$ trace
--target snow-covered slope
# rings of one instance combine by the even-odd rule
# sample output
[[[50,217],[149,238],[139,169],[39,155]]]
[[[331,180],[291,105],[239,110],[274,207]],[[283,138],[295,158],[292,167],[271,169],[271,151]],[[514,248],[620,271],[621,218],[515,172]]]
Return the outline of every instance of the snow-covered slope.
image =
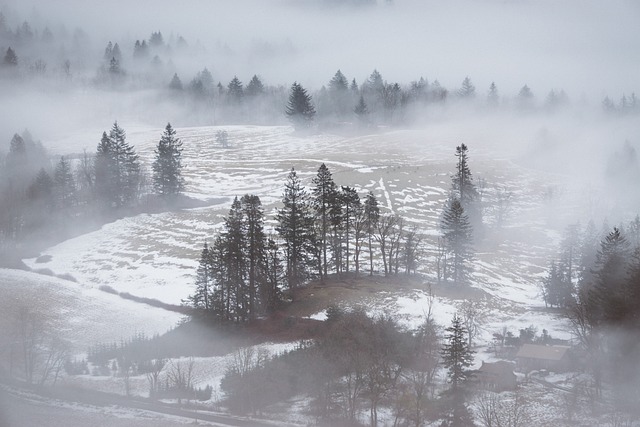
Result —
[[[70,274],[83,286],[94,289],[105,284],[119,291],[176,304],[190,294],[200,250],[205,240],[211,240],[229,209],[233,197],[251,193],[261,196],[267,216],[272,218],[282,193],[286,175],[293,166],[308,186],[322,162],[326,163],[338,184],[355,186],[360,192],[374,191],[384,212],[396,212],[406,218],[409,226],[416,225],[425,236],[425,255],[420,271],[434,278],[434,256],[442,208],[450,187],[450,177],[455,165],[454,151],[463,136],[470,140],[471,167],[476,179],[484,181],[483,196],[487,207],[484,214],[491,243],[478,244],[474,268],[474,285],[486,293],[484,304],[496,325],[508,319],[520,319],[524,328],[540,316],[530,309],[541,306],[537,285],[559,238],[559,230],[581,210],[582,188],[569,177],[528,169],[518,162],[526,144],[496,142],[492,133],[480,133],[475,139],[443,127],[427,130],[392,131],[360,136],[315,135],[302,137],[295,135],[290,127],[227,126],[231,148],[223,149],[214,142],[218,127],[177,128],[184,147],[183,158],[188,195],[212,203],[207,207],[152,215],[144,214],[107,224],[99,230],[67,241],[46,250],[43,258],[24,260],[33,269],[46,268],[57,274]],[[161,129],[136,130],[128,135],[147,166],[152,160],[154,147],[161,133]],[[394,302],[418,322],[421,314],[422,298],[417,294]],[[499,193],[510,195],[503,226],[496,225],[496,202]],[[81,150],[82,138],[52,144],[56,149]],[[441,310],[448,318],[456,302],[449,301],[451,309]]]

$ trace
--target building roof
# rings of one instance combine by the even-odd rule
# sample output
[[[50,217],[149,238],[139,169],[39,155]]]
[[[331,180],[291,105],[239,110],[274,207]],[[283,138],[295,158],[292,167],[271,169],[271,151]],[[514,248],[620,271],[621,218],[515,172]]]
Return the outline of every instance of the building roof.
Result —
[[[565,346],[552,346],[529,344],[524,344],[520,349],[516,355],[517,358],[524,358],[544,360],[558,361],[564,358],[568,351],[569,347]]]
[[[479,372],[495,374],[501,375],[506,374],[513,374],[514,367],[513,363],[505,361],[499,361],[492,363],[491,362],[487,363],[483,361],[481,366],[478,370]]]

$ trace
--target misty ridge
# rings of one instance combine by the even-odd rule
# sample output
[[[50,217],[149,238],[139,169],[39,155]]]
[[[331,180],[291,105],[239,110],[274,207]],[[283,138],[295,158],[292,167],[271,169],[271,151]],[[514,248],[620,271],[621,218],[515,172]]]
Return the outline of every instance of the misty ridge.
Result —
[[[228,425],[429,426],[638,425],[640,334],[640,171],[639,4],[632,1],[469,0],[270,0],[110,1],[0,2],[0,313],[0,424],[18,425],[43,390],[53,398],[87,405],[84,414],[48,400],[43,406],[56,421],[94,425],[102,414],[119,426],[123,416],[95,409],[108,402],[127,411],[150,410],[169,426],[174,416]],[[37,411],[23,423],[37,426]]]

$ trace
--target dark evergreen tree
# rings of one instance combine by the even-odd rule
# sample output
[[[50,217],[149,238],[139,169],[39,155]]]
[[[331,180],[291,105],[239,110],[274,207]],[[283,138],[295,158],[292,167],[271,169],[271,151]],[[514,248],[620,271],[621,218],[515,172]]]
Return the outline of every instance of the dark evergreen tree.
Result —
[[[380,216],[380,212],[377,199],[373,193],[370,191],[367,195],[364,205],[365,227],[368,243],[369,255],[370,271],[370,275],[373,275],[373,248],[372,241]]]
[[[381,94],[384,87],[384,81],[381,74],[375,69],[373,71],[366,81],[364,85],[365,92],[370,92],[376,94]]]
[[[480,207],[480,199],[479,194],[473,181],[473,177],[469,166],[468,147],[464,144],[456,147],[456,151],[455,156],[457,157],[456,172],[451,176],[452,182],[452,189],[453,197],[459,199],[460,203],[464,209],[474,229],[479,234],[482,228],[482,215]]]
[[[75,202],[75,197],[76,189],[74,177],[69,162],[62,156],[56,167],[54,175],[55,191],[58,206],[64,209],[72,207]]]
[[[228,281],[227,300],[226,304],[229,317],[238,322],[248,320],[248,302],[249,292],[245,280],[247,259],[246,252],[246,236],[244,232],[245,222],[241,204],[237,197],[233,201],[228,217],[225,220],[225,230],[222,237],[226,244],[226,256]]]
[[[209,95],[213,94],[215,85],[213,77],[210,71],[206,67],[197,75],[196,79],[202,83],[202,88],[205,94]]]
[[[353,78],[350,85],[350,89],[352,93],[352,94],[357,95],[358,91],[359,93],[359,88],[355,78]]]
[[[307,92],[301,85],[296,82],[294,82],[291,88],[288,103],[285,112],[288,117],[291,121],[296,129],[301,129],[308,128],[312,125],[316,112],[312,102],[311,96],[307,94]]]
[[[182,165],[181,161],[182,143],[176,136],[176,131],[168,123],[155,151],[155,159],[152,165],[153,175],[153,184],[155,193],[163,197],[174,197],[180,194],[184,188],[184,180],[182,176]]]
[[[108,70],[111,75],[113,76],[117,76],[122,74],[122,71],[120,67],[120,63],[119,60],[114,57],[113,56],[109,62],[109,66]]]
[[[9,47],[6,52],[3,59],[3,65],[6,67],[17,67],[18,63],[18,58],[14,50],[10,47]]]
[[[149,49],[146,40],[142,40],[142,42],[138,41],[137,39],[134,46],[133,57],[136,59],[144,59],[148,58],[149,54]]]
[[[246,86],[245,93],[248,97],[255,97],[264,94],[265,90],[263,83],[257,75],[254,75]]]
[[[357,104],[354,109],[354,113],[355,113],[361,125],[366,125],[368,122],[368,116],[369,112],[363,96],[361,95]]]
[[[258,196],[252,195],[244,195],[241,200],[241,205],[245,223],[244,226],[244,239],[246,246],[246,255],[247,259],[246,264],[247,271],[246,276],[248,283],[248,314],[249,319],[254,319],[262,309],[259,302],[263,301],[269,304],[269,300],[273,298],[270,294],[263,297],[259,294],[265,292],[269,293],[273,292],[267,284],[267,258],[266,237],[264,231],[264,216],[261,202]]]
[[[574,287],[570,280],[569,268],[567,263],[562,260],[559,262],[553,261],[550,266],[548,275],[543,281],[543,295],[546,305],[553,307],[558,307],[567,308],[571,307],[575,304],[574,293]]]
[[[452,181],[452,191],[454,192],[455,196],[465,208],[477,200],[478,194],[474,184],[468,161],[468,147],[464,144],[456,147],[456,152],[455,156],[457,157],[456,173],[451,177]]]
[[[517,96],[516,102],[518,107],[522,110],[529,110],[533,108],[534,100],[534,96],[530,88],[525,84],[520,90]]]
[[[471,414],[465,403],[465,387],[472,374],[469,368],[473,362],[473,352],[469,346],[467,336],[468,333],[463,324],[462,320],[455,314],[450,327],[446,329],[445,340],[441,353],[442,362],[447,371],[447,375],[450,388],[446,394],[450,401],[450,406],[451,410],[446,420],[446,425],[453,427],[461,427],[474,426]]]
[[[458,91],[458,96],[464,99],[470,99],[475,97],[475,87],[472,83],[470,78],[467,75],[463,81],[461,87]]]
[[[282,266],[282,262],[278,244],[272,237],[267,240],[265,255],[266,263],[266,272],[263,284],[264,288],[260,292],[261,299],[264,310],[267,314],[273,313],[279,306],[281,299],[281,292],[280,287],[281,281],[284,275]]]
[[[174,75],[170,83],[169,84],[169,88],[173,90],[179,91],[183,91],[183,86],[181,81],[176,72]]]
[[[312,192],[313,198],[312,203],[315,213],[315,217],[319,224],[319,243],[321,247],[322,258],[321,263],[321,280],[323,281],[327,278],[328,268],[327,252],[328,246],[328,237],[330,229],[330,212],[338,201],[338,195],[337,188],[329,170],[324,163],[320,167],[316,176],[312,181],[314,185]]]
[[[109,63],[113,57],[113,45],[111,41],[109,41],[105,49],[104,53],[103,58],[106,63]]]
[[[53,208],[53,192],[54,182],[49,174],[43,167],[38,173],[35,178],[31,186],[29,191],[29,195],[32,199],[45,201],[48,208]]]
[[[349,92],[349,85],[348,81],[342,72],[338,70],[330,81],[328,87],[329,96],[332,107],[334,113],[341,117],[345,115],[350,108],[351,100],[351,96]]]
[[[213,292],[214,288],[213,279],[213,274],[212,257],[207,243],[205,242],[196,272],[195,287],[195,292],[188,297],[187,302],[189,306],[197,310],[196,315],[203,317],[213,316]]]
[[[227,95],[230,102],[236,104],[240,103],[244,96],[244,91],[242,82],[235,75],[228,85]]]
[[[111,143],[116,149],[119,173],[121,177],[120,180],[121,187],[120,206],[124,206],[136,203],[139,195],[139,189],[141,178],[141,171],[139,157],[136,153],[134,147],[126,141],[126,133],[115,121],[109,134],[109,139]]]
[[[350,242],[352,238],[356,221],[362,206],[358,193],[354,188],[346,186],[342,186],[340,196],[339,196],[341,204],[343,207],[343,223],[345,250],[345,269],[347,273],[349,272],[350,246]]]
[[[472,228],[468,218],[459,200],[456,197],[449,205],[444,212],[441,224],[441,228],[445,241],[445,245],[450,255],[448,259],[450,263],[451,279],[456,283],[466,283],[469,279],[469,274],[471,270],[470,262],[472,257],[472,252],[471,248],[472,240]]]
[[[310,274],[310,269],[314,264],[316,248],[316,237],[313,231],[313,218],[308,194],[301,184],[293,168],[288,176],[283,197],[283,207],[278,210],[277,217],[278,224],[276,228],[283,241],[285,253],[286,271],[286,277],[288,288],[293,290],[306,281]]]
[[[127,143],[125,131],[115,122],[108,135],[104,132],[98,147],[94,164],[95,182],[95,190],[98,197],[108,206],[118,208],[136,203],[139,193],[139,188],[141,180],[141,173],[139,159],[133,147]]]
[[[461,318],[455,314],[452,320],[451,326],[446,329],[445,340],[441,353],[442,362],[447,371],[448,382],[451,384],[451,389],[454,393],[463,388],[467,381],[471,378],[472,374],[468,368],[472,365],[474,353],[469,346],[467,336],[468,332],[464,326]]]
[[[113,45],[112,56],[112,58],[114,58],[120,63],[122,60],[122,56],[121,51],[117,42]]]
[[[106,132],[103,132],[101,140],[98,145],[94,162],[94,188],[96,196],[100,201],[106,204],[110,207],[116,207],[119,203],[118,190],[120,183],[120,173],[118,164],[116,147],[111,142]]]
[[[499,102],[499,96],[497,87],[494,82],[492,82],[489,88],[489,90],[487,96],[487,103],[490,107],[494,108],[498,106]]]
[[[631,252],[630,244],[618,228],[614,228],[601,243],[600,249],[597,255],[594,286],[588,291],[588,305],[592,320],[598,325],[619,325],[622,321],[625,314],[625,309],[627,294],[626,284],[628,279],[629,264]]]
[[[163,46],[164,42],[162,34],[159,30],[158,32],[152,32],[152,33],[149,40],[149,45],[154,48],[158,48]]]

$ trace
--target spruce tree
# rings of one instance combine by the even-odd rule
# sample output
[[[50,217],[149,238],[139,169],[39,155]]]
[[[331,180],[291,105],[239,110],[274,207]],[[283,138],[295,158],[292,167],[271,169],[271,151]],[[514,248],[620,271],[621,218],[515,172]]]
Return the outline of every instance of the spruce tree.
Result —
[[[629,264],[631,257],[630,244],[619,229],[615,227],[601,243],[600,249],[597,255],[596,267],[594,272],[595,276],[595,285],[588,291],[588,306],[593,319],[596,325],[619,325],[624,319],[627,294],[626,284],[628,280]]]
[[[358,193],[354,188],[342,185],[340,197],[341,203],[344,209],[343,219],[344,223],[343,230],[344,228],[345,256],[345,267],[347,274],[349,271],[350,245],[350,241],[353,236],[353,233],[356,220],[360,210],[363,208]]]
[[[451,176],[452,182],[452,190],[465,209],[471,204],[477,200],[478,194],[474,184],[472,175],[468,161],[468,148],[464,143],[456,147],[456,153],[457,161],[455,174]]]
[[[227,293],[229,316],[237,322],[248,320],[248,307],[249,291],[245,283],[247,257],[246,256],[246,236],[244,232],[244,216],[241,204],[236,196],[224,224],[225,231],[221,234],[226,244],[227,267],[228,283],[229,287]]]
[[[461,87],[458,91],[458,94],[461,98],[466,99],[470,99],[475,97],[475,87],[472,83],[470,78],[467,75],[463,81]]]
[[[282,238],[285,250],[286,272],[286,278],[289,289],[294,290],[310,276],[310,268],[314,263],[316,248],[316,238],[313,228],[313,218],[308,194],[302,185],[293,167],[287,178],[283,199],[283,207],[278,210],[276,230]]]
[[[459,200],[469,218],[472,225],[479,235],[482,230],[482,216],[480,206],[481,201],[475,185],[473,182],[473,177],[469,166],[468,147],[464,144],[456,147],[456,151],[455,156],[457,157],[456,172],[451,176],[452,182],[452,195]]]
[[[181,161],[182,143],[176,136],[176,131],[168,123],[155,151],[155,159],[152,165],[153,175],[153,186],[156,193],[162,197],[174,197],[180,194],[184,188],[184,180],[182,176],[182,165]]]
[[[311,127],[316,113],[311,97],[303,87],[295,81],[291,87],[288,103],[285,112],[288,117],[291,121],[296,129],[303,129]]]
[[[348,81],[342,72],[339,69],[329,83],[329,96],[335,113],[339,116],[343,116],[348,111],[351,97],[349,90],[349,85]]]
[[[76,187],[71,168],[69,162],[62,156],[56,167],[54,175],[54,179],[57,196],[57,201],[59,206],[64,209],[69,208],[72,206],[75,200],[75,195]]]
[[[368,116],[369,112],[363,96],[361,95],[360,95],[358,103],[355,107],[354,109],[354,113],[355,113],[361,125],[366,125],[368,121]]]
[[[446,329],[445,342],[441,352],[442,362],[447,371],[447,376],[450,388],[447,394],[451,400],[451,410],[448,421],[448,426],[474,426],[473,421],[465,402],[465,386],[472,374],[468,368],[473,364],[473,352],[469,346],[467,336],[468,333],[463,324],[462,320],[455,314],[450,327]]]
[[[18,63],[18,58],[14,50],[10,47],[9,47],[6,52],[3,59],[3,65],[6,67],[17,67]]]
[[[239,77],[235,76],[229,83],[227,87],[227,94],[232,101],[236,102],[240,102],[244,95],[244,90],[242,82],[237,78]]]
[[[105,204],[109,207],[114,207],[118,205],[118,190],[120,182],[119,171],[117,167],[117,156],[116,149],[111,142],[106,132],[104,132],[96,151],[96,155],[94,159],[94,189],[96,196],[100,202]]]
[[[258,96],[264,94],[265,89],[263,83],[257,75],[254,75],[250,81],[247,85],[245,90],[245,94],[250,97]]]
[[[135,151],[134,147],[127,143],[125,131],[115,122],[108,135],[104,132],[97,149],[96,156],[94,162],[95,188],[96,194],[107,206],[117,208],[134,204],[137,200],[141,179],[141,174],[139,158]]]
[[[135,151],[134,147],[126,141],[126,134],[123,128],[120,127],[116,121],[110,130],[109,137],[111,143],[115,148],[120,186],[119,206],[126,206],[135,203],[139,194],[139,188],[141,177],[141,172],[139,158]]]
[[[338,194],[337,189],[332,177],[331,173],[324,163],[318,169],[317,175],[311,180],[314,185],[312,192],[313,198],[312,203],[319,226],[319,238],[321,247],[322,257],[321,280],[324,281],[327,276],[328,265],[327,254],[328,243],[327,239],[330,227],[330,212],[332,208],[338,201]]]
[[[190,306],[197,310],[198,314],[204,317],[212,315],[213,303],[212,305],[213,282],[212,257],[207,243],[205,241],[196,272],[195,287],[195,292],[189,296],[187,301]]]
[[[441,224],[441,228],[445,242],[446,247],[450,255],[449,259],[451,263],[452,280],[456,283],[460,284],[465,283],[469,280],[469,274],[471,270],[469,263],[472,257],[472,252],[471,248],[472,240],[472,228],[468,218],[459,200],[456,197],[449,205],[444,212]]]
[[[180,79],[177,74],[178,73],[174,73],[174,75],[172,79],[169,84],[169,88],[176,91],[182,91],[183,89],[183,85]]]
[[[260,301],[268,301],[269,297],[263,298],[258,294],[263,290],[267,292],[265,283],[267,278],[266,239],[264,231],[264,215],[260,199],[257,195],[246,195],[241,198],[241,205],[245,223],[244,226],[244,239],[246,247],[246,278],[248,282],[248,311],[249,319],[254,319],[258,313],[260,305]]]
[[[369,254],[370,270],[370,276],[373,276],[373,250],[372,241],[380,216],[380,211],[376,197],[371,191],[367,195],[364,205],[365,227],[368,243]]]

